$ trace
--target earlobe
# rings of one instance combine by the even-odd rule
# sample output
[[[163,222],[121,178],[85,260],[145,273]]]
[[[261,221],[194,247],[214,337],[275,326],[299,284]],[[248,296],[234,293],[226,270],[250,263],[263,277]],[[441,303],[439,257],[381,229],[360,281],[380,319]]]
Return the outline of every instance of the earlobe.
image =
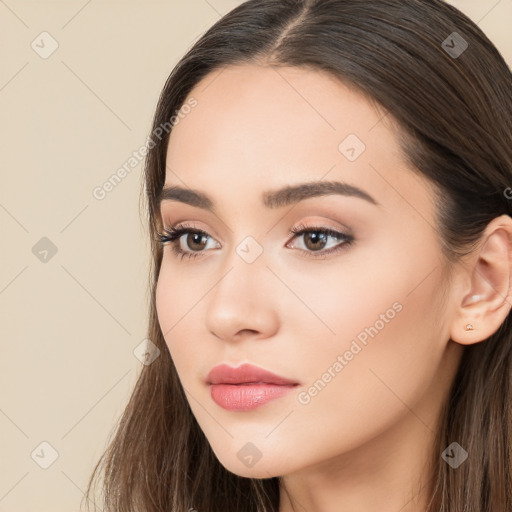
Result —
[[[464,276],[469,282],[465,288],[468,292],[464,294],[455,314],[451,331],[451,339],[459,344],[469,345],[485,340],[495,333],[506,318],[511,309],[512,275],[512,218],[506,214],[494,219],[487,227],[482,237],[482,242],[471,258],[469,267],[465,267]]]
[[[482,300],[483,296],[476,294],[471,296],[470,296],[468,300],[464,300],[466,301],[462,305],[465,306],[470,303],[474,303],[478,302]],[[465,330],[467,331],[472,330],[476,329],[475,328],[472,323],[469,323],[465,325]]]

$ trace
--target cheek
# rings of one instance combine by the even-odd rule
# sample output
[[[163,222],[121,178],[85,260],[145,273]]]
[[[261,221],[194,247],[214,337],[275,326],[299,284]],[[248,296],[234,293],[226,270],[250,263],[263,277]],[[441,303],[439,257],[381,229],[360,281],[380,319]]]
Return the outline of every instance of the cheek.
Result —
[[[355,281],[345,283],[353,293],[334,292],[326,299],[324,305],[317,304],[319,311],[330,312],[324,318],[337,333],[333,342],[319,341],[315,351],[309,351],[306,365],[308,378],[299,401],[303,406],[301,420],[312,428],[320,428],[325,436],[334,434],[328,425],[336,425],[336,436],[348,442],[370,438],[406,414],[425,396],[440,365],[445,342],[434,326],[439,324],[437,303],[441,300],[439,274],[434,273],[415,289],[419,275],[427,275],[412,267],[376,275],[374,280],[364,277],[359,280],[359,287],[354,287]],[[331,307],[329,299],[337,302],[338,307]],[[336,283],[330,285],[335,289]],[[357,424],[357,435],[354,429]]]
[[[178,340],[178,335],[180,330],[179,313],[181,309],[179,300],[182,293],[181,285],[174,277],[170,278],[164,266],[162,266],[158,280],[155,295],[155,304],[159,325],[174,362],[176,363],[176,349],[184,344],[173,343],[173,340]]]
[[[168,280],[164,269],[162,265],[156,286],[155,295],[155,306],[159,324],[163,334],[165,334],[172,324],[172,319],[171,317],[173,309],[173,304],[174,302],[170,287],[165,284],[169,281]]]
[[[194,305],[197,305],[199,299],[195,281],[189,277],[185,278],[180,270],[164,261],[161,267],[155,292],[155,302],[158,319],[161,329],[164,334],[169,333],[169,338],[172,339],[172,335],[180,325],[187,322],[187,312],[193,309]]]
[[[184,279],[176,269],[171,269],[169,265],[162,264],[155,292],[155,304],[159,325],[180,378],[185,382],[197,373],[200,366],[197,355],[202,353],[200,347],[200,337],[191,328],[191,319],[197,319],[198,312],[196,308],[202,307],[201,296],[204,292],[198,293],[199,289],[189,277]]]

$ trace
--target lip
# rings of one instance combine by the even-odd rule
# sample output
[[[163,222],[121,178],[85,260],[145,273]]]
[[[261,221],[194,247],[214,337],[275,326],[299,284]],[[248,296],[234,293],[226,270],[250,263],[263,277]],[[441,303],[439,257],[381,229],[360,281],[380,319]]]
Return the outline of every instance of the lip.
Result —
[[[283,396],[299,385],[299,383],[250,364],[244,364],[235,368],[222,364],[211,369],[206,379],[210,387],[210,393],[213,400],[220,406],[227,410],[246,411],[254,409]]]
[[[296,385],[299,383],[291,380],[250,364],[243,364],[238,367],[232,367],[224,363],[213,368],[206,377],[207,384],[236,384],[259,383],[279,385]]]

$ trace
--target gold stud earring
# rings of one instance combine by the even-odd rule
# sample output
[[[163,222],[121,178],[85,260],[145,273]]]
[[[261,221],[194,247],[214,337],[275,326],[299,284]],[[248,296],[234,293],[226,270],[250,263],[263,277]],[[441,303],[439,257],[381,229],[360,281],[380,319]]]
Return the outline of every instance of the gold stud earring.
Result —
[[[474,330],[474,328],[472,324],[466,324],[465,329],[466,330]]]

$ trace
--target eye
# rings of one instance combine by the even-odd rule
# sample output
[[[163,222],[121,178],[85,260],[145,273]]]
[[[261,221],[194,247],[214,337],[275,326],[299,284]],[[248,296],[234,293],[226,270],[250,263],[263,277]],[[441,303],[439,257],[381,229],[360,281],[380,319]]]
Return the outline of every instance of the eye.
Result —
[[[336,253],[349,247],[354,242],[354,238],[349,234],[328,228],[317,226],[313,226],[307,227],[302,225],[293,228],[289,231],[289,235],[295,235],[293,239],[302,237],[306,234],[304,245],[305,249],[300,249],[303,254],[309,257],[320,258],[325,258],[331,254]],[[158,233],[158,241],[163,245],[169,242],[174,253],[181,258],[193,258],[202,255],[207,247],[208,239],[212,239],[209,234],[202,230],[191,228],[180,224],[175,227],[165,228],[162,233]],[[329,237],[330,238],[339,242],[327,250],[324,249],[328,244]],[[184,250],[181,246],[181,239],[183,238],[185,244],[190,250]],[[218,242],[214,247],[219,248]]]
[[[158,241],[163,245],[169,242],[174,253],[182,259],[185,257],[189,258],[193,258],[201,254],[206,246],[205,241],[211,236],[202,230],[189,228],[181,224],[180,224],[175,227],[165,228],[163,233],[159,234]],[[185,244],[192,248],[192,251],[184,250],[180,247],[182,238],[184,236]],[[184,235],[188,235],[185,238]]]
[[[300,225],[291,229],[289,234],[295,234],[294,238],[300,239],[303,236],[303,246],[306,248],[300,250],[308,257],[320,258],[324,259],[329,255],[346,249],[354,243],[354,237],[346,233],[320,226],[308,226]],[[327,250],[324,250],[328,243],[329,238],[339,242]]]

